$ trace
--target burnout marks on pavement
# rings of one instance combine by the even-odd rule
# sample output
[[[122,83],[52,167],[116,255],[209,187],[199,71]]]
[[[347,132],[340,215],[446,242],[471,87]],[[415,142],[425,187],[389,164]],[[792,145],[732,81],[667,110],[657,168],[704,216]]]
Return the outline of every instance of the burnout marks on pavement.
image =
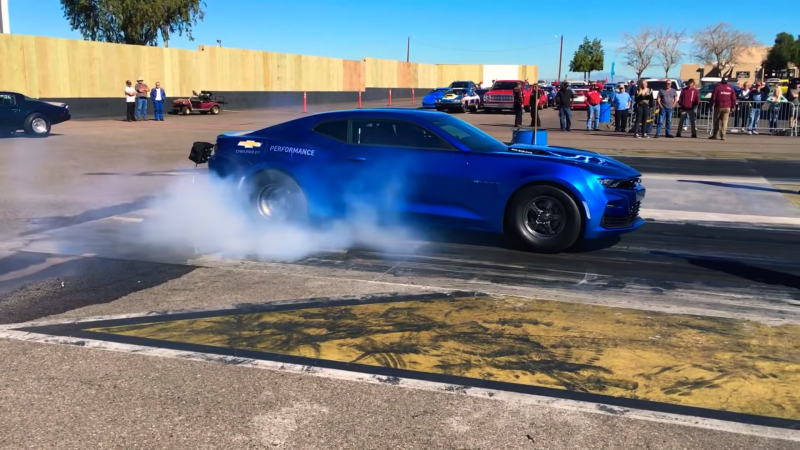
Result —
[[[669,314],[550,301],[490,296],[472,293],[453,293],[338,301],[320,300],[307,303],[255,306],[219,311],[198,312],[20,328],[26,332],[255,359],[449,384],[555,397],[632,408],[793,429],[800,429],[800,398],[795,387],[800,385],[800,326],[788,325],[775,327],[739,320]]]

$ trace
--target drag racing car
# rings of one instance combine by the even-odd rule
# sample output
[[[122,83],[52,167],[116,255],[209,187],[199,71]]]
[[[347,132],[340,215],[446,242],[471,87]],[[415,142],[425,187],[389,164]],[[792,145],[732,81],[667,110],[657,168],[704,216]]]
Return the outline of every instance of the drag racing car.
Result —
[[[12,134],[19,130],[24,130],[26,134],[36,137],[45,137],[49,135],[53,125],[68,121],[71,117],[68,104],[62,103],[41,101],[15,92],[0,92],[0,136]]]
[[[418,221],[430,225],[503,234],[528,249],[541,252],[561,252],[581,240],[616,236],[636,229],[645,223],[638,212],[646,191],[640,181],[641,174],[628,166],[602,154],[570,148],[504,143],[456,117],[439,112],[411,109],[379,109],[331,111],[307,116],[258,130],[220,134],[215,143],[195,142],[188,158],[197,164],[207,164],[213,180],[232,187],[235,198],[257,223],[277,222],[316,227],[333,219],[351,216],[352,212],[369,204],[387,224],[400,219],[404,225]]]
[[[435,105],[437,111],[457,111],[465,113],[468,111],[475,113],[480,106],[480,98],[472,89],[458,88],[454,88],[447,91],[441,99],[436,100]]]
[[[423,97],[422,104],[423,108],[428,108],[432,109],[436,108],[436,101],[442,98],[446,92],[450,90],[449,86],[444,88],[438,88],[434,89],[425,96]]]

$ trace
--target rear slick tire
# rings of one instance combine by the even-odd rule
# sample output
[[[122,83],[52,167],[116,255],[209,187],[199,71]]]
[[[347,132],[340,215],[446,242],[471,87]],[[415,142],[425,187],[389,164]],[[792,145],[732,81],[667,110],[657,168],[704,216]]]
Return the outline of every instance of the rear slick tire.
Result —
[[[515,243],[528,250],[541,253],[559,253],[573,246],[579,239],[583,221],[580,210],[574,199],[561,189],[547,185],[531,185],[520,190],[513,196],[506,211],[505,220],[506,235]]]
[[[308,217],[308,203],[304,192],[297,182],[286,173],[276,170],[266,170],[255,175],[249,185],[249,191],[247,197],[247,206],[252,215],[259,223],[274,224],[287,224],[306,225]]]

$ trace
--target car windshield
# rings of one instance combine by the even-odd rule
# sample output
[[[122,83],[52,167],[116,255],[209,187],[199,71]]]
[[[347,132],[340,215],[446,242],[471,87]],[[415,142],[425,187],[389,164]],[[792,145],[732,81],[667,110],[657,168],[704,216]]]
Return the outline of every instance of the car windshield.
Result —
[[[494,90],[512,90],[516,88],[517,84],[517,82],[511,81],[503,81],[501,82],[495,82],[492,88]]]
[[[438,89],[434,89],[429,93],[432,94],[439,92],[445,92],[449,91],[449,88],[436,88]]]
[[[449,115],[443,117],[434,119],[431,122],[459,142],[474,152],[485,153],[504,152],[508,150],[508,146],[500,141],[474,126],[464,121]]]
[[[467,88],[469,85],[469,83],[467,82],[453,82],[450,87],[453,88]]]
[[[648,86],[651,90],[656,91],[664,89],[666,89],[666,81],[659,81],[655,80],[653,81],[647,81]],[[678,87],[677,84],[673,81],[672,81],[671,85],[672,89],[676,89],[677,91]]]

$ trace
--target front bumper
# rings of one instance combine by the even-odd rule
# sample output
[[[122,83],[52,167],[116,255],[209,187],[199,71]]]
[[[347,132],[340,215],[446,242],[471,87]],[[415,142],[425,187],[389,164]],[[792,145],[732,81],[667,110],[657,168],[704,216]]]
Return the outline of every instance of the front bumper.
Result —
[[[484,102],[483,105],[484,109],[509,110],[513,110],[514,108],[512,102]]]
[[[463,107],[463,103],[461,102],[437,102],[434,106],[438,109],[452,110],[450,109],[462,109]]]
[[[640,215],[641,204],[646,196],[646,190],[643,186],[636,189],[603,189],[598,199],[590,205],[584,205],[587,211],[587,225],[585,235],[586,239],[594,239],[618,236],[635,230],[644,224],[644,220]]]

